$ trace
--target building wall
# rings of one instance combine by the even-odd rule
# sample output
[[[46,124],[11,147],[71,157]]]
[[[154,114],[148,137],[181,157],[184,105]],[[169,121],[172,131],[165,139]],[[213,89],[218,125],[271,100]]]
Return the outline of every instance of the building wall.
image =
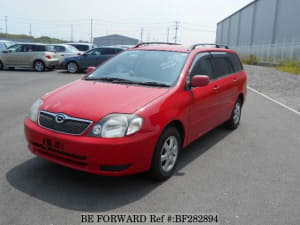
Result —
[[[300,40],[300,16],[299,12],[300,6],[300,0],[256,0],[251,3],[237,12],[217,24],[217,34],[216,39],[218,44],[226,44],[230,46],[243,46],[247,45],[270,44],[292,42],[292,41],[299,42]]]
[[[139,41],[140,40],[124,36],[118,35],[107,35],[109,36],[97,37],[99,38],[94,38],[94,43],[99,46],[104,46],[121,45],[134,45],[138,43]]]

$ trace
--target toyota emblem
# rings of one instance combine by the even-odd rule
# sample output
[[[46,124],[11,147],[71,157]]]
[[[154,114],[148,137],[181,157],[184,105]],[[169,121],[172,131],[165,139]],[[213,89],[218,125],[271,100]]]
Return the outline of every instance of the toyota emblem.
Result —
[[[66,117],[64,114],[60,113],[56,115],[55,118],[56,123],[60,124],[64,122]]]

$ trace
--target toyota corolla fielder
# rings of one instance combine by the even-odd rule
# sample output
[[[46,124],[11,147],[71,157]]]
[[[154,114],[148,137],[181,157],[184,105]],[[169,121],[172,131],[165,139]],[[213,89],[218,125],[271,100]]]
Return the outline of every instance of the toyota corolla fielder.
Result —
[[[235,51],[216,45],[212,48],[198,44],[188,48],[180,45],[144,43],[119,54],[96,69],[90,67],[88,75],[81,79],[68,84],[45,95],[36,101],[31,107],[29,116],[25,120],[25,131],[30,150],[38,156],[56,163],[79,170],[101,175],[118,176],[147,171],[156,179],[163,180],[171,176],[176,166],[181,149],[214,128],[224,123],[226,128],[233,129],[237,128],[240,121],[241,111],[246,95],[246,74]]]

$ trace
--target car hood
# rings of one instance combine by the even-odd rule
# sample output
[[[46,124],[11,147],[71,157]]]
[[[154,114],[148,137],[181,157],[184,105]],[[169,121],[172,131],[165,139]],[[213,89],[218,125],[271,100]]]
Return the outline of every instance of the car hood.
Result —
[[[96,121],[111,113],[133,113],[160,96],[166,94],[169,89],[167,88],[150,87],[133,85],[116,84],[94,81],[78,80],[53,91],[43,96],[43,104],[40,110],[43,110],[55,113],[64,113],[70,116]]]

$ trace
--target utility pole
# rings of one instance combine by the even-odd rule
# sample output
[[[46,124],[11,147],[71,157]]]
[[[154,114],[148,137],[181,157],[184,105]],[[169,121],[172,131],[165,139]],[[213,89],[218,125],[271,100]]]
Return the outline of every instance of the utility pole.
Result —
[[[93,43],[93,20],[91,17],[91,22],[90,26],[91,24],[90,30],[91,28],[90,33],[91,31],[91,36],[90,43]]]
[[[5,18],[5,29],[6,37],[8,37],[8,24],[7,26],[8,21],[8,17],[6,15]]]
[[[73,42],[73,24],[71,24],[71,42]]]
[[[140,39],[141,42],[143,42],[143,32],[144,32],[143,28],[141,28]]]
[[[167,29],[167,42],[169,42],[169,26]]]
[[[178,37],[179,23],[178,21],[175,21],[175,33],[174,42],[177,43]]]
[[[29,27],[29,36],[32,36],[32,24],[30,24]]]

